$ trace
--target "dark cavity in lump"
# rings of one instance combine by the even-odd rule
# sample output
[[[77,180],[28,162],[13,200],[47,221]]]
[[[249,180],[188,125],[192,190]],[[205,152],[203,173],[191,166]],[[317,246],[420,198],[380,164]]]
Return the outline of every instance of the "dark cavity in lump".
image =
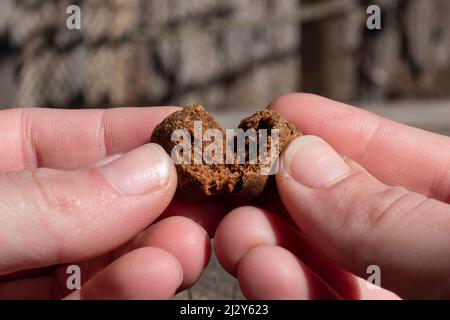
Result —
[[[248,160],[248,154],[245,155],[245,163],[237,164],[236,143],[234,140],[233,163],[228,164],[224,162],[212,164],[200,163],[182,163],[176,165],[178,179],[177,196],[185,200],[193,202],[222,195],[230,195],[246,200],[252,201],[261,197],[266,190],[271,189],[274,184],[274,176],[261,174],[261,163],[251,164]],[[226,133],[220,124],[200,105],[190,105],[170,115],[155,128],[151,137],[151,142],[160,144],[170,156],[178,142],[171,140],[173,132],[178,129],[187,129],[191,135],[192,159],[194,159],[194,121],[201,121],[203,134],[209,129],[216,129],[220,131],[224,140],[223,151],[225,159],[226,145]],[[261,129],[267,129],[268,136],[267,147],[269,151],[272,140],[270,130],[279,129],[278,149],[280,154],[289,143],[301,134],[299,130],[276,113],[269,110],[261,110],[251,116],[242,120],[237,129],[253,129],[257,131]],[[211,139],[208,143],[202,143],[202,153],[205,147],[215,139]],[[248,138],[245,147],[248,152]]]

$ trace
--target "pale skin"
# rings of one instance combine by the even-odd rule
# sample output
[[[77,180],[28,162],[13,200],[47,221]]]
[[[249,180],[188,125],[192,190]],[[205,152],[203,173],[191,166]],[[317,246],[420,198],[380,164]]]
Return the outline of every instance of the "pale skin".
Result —
[[[214,209],[214,214],[209,214],[212,205],[207,203],[200,206],[186,205],[172,200],[176,185],[176,172],[171,160],[158,145],[146,145],[154,126],[177,108],[170,107],[152,108],[71,111],[42,109],[15,109],[2,111],[0,115],[0,201],[0,298],[69,299],[169,299],[178,291],[191,286],[198,278],[209,260],[210,244],[206,230],[213,234],[217,224],[227,208]],[[74,262],[81,267],[82,290],[72,292],[66,287],[66,267]],[[137,178],[132,187],[129,176]]]
[[[263,208],[245,206],[235,208],[223,218],[232,208],[222,203],[210,202],[194,205],[173,200],[176,184],[174,164],[156,145],[145,145],[154,126],[177,108],[169,107],[99,110],[12,109],[0,112],[0,295],[0,299],[27,298],[52,299],[170,299],[176,292],[195,284],[209,259],[210,245],[208,234],[215,237],[215,250],[220,262],[227,271],[236,276],[246,297],[254,299],[355,299],[448,298],[450,294],[450,260],[448,253],[450,240],[450,138],[412,128],[383,119],[367,112],[313,95],[291,94],[275,100],[269,107],[300,128],[305,135],[292,143],[282,156],[280,170],[276,177],[280,199]],[[82,290],[71,291],[66,288],[66,265],[78,263],[82,270]],[[365,286],[366,268],[373,263],[381,268],[381,288],[373,290]]]

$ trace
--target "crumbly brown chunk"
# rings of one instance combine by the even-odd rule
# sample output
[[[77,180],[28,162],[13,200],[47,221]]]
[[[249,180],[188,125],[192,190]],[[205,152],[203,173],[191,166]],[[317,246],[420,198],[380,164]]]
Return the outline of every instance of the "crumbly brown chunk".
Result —
[[[228,164],[205,164],[183,163],[176,165],[178,178],[177,195],[186,200],[195,201],[224,194],[231,194],[247,200],[252,200],[256,198],[273,183],[273,176],[263,175],[259,163],[251,164],[247,161],[243,164],[234,163]],[[194,121],[202,121],[202,132],[211,129],[217,129],[221,132],[224,139],[223,152],[226,153],[225,131],[217,121],[200,105],[192,105],[172,114],[162,121],[155,129],[150,142],[159,143],[171,156],[173,148],[181,141],[172,141],[172,133],[178,129],[187,129],[192,137],[194,137]],[[269,151],[273,140],[270,135],[270,130],[279,129],[279,150],[280,154],[292,140],[301,135],[299,130],[276,113],[269,110],[262,110],[241,121],[239,128],[244,130],[251,129],[268,129],[268,136],[267,147]],[[191,159],[194,159],[194,147],[191,151]],[[236,159],[236,150],[233,150],[235,161]],[[202,143],[203,152],[206,144]],[[246,151],[249,142],[246,140]],[[191,141],[192,146],[195,141]]]

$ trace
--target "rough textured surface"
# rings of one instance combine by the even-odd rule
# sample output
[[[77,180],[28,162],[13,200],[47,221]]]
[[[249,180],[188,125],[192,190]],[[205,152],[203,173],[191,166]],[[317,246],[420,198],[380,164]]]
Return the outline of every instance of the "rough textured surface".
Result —
[[[40,106],[65,107],[90,107],[144,105],[178,105],[202,100],[212,108],[219,109],[235,105],[249,109],[254,105],[266,105],[276,96],[286,92],[298,90],[300,83],[300,17],[296,16],[283,23],[269,23],[268,19],[276,15],[282,18],[293,10],[300,9],[298,0],[269,1],[237,0],[224,1],[216,0],[111,0],[107,1],[91,0],[1,0],[0,5],[0,55],[3,41],[9,41],[15,50],[7,50],[16,58],[13,83],[18,87],[18,94],[13,94],[14,103],[26,107]],[[75,31],[66,29],[66,8],[71,3],[80,5],[82,12],[82,31]],[[222,23],[226,28],[214,26]]]
[[[178,177],[178,183],[177,194],[187,200],[197,200],[222,193],[226,186],[227,179],[223,178],[229,174],[228,168],[224,165],[216,165],[212,166],[205,164],[181,164],[176,166]],[[187,129],[193,138],[194,136],[194,121],[202,121],[202,131],[204,132],[208,129],[218,129],[224,132],[219,123],[216,122],[212,116],[205,112],[204,107],[197,105],[192,105],[172,114],[156,127],[150,141],[160,144],[170,156],[178,142],[171,141],[171,137],[173,132],[178,129]],[[194,158],[194,148],[192,148],[192,161]]]
[[[65,23],[67,5],[74,2],[67,0],[1,0],[0,5],[0,50],[1,106],[90,107],[108,106],[173,105],[202,101],[212,110],[252,110],[253,106],[266,105],[277,96],[289,92],[302,91],[315,93],[341,101],[360,101],[419,97],[423,98],[450,97],[450,0],[294,0],[272,1],[240,0],[172,0],[77,0],[82,9],[82,32],[67,30]],[[382,30],[369,30],[365,27],[367,6],[379,5],[382,12]]]
[[[252,128],[256,130],[265,129],[269,130],[278,129],[279,133],[278,147],[277,150],[281,153],[288,144],[294,139],[300,135],[299,130],[293,125],[289,123],[277,113],[269,110],[263,110],[257,112],[251,116],[242,120],[238,127],[239,128],[245,131]],[[247,199],[251,199],[261,194],[266,189],[270,187],[273,182],[273,176],[260,174],[261,170],[261,164],[249,164],[247,163],[243,165],[235,164],[230,166],[230,170],[238,175],[237,185],[233,191],[233,193],[237,194],[241,197]],[[271,134],[268,135],[267,149],[269,150],[273,142]]]
[[[245,147],[245,163],[238,163],[236,149],[234,150],[232,163],[226,164],[225,157],[226,144],[225,131],[218,122],[199,105],[192,105],[170,115],[155,128],[151,138],[152,142],[160,144],[168,154],[180,159],[184,155],[177,152],[173,153],[174,147],[182,141],[172,141],[172,133],[178,129],[185,129],[191,134],[191,162],[177,164],[178,184],[177,193],[181,198],[192,201],[225,194],[237,196],[246,200],[251,200],[257,198],[270,186],[273,176],[261,174],[262,166],[266,165],[261,161],[261,155],[258,151],[258,162],[253,164],[248,162],[248,138]],[[278,149],[280,154],[290,141],[300,135],[299,130],[276,113],[270,110],[258,111],[258,112],[242,121],[238,128],[245,130],[252,129],[258,130],[266,129],[268,134],[266,151],[270,152],[274,140],[270,134],[273,129],[279,129]],[[194,163],[195,152],[194,143],[194,121],[201,121],[202,133],[209,129],[219,129],[224,139],[223,149],[224,153],[221,162],[212,164]],[[205,141],[202,145],[202,154],[209,143]]]

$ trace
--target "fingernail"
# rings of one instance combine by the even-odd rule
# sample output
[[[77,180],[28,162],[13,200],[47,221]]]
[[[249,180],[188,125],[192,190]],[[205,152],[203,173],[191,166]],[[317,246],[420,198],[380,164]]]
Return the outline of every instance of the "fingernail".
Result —
[[[329,145],[321,139],[315,136],[302,136],[293,141],[288,147],[283,157],[283,169],[294,179],[303,185],[312,188],[320,188],[331,184],[350,174],[351,170],[340,155]]]
[[[171,174],[172,166],[171,160],[164,150],[158,144],[146,144],[105,164],[100,161],[99,169],[113,187],[122,193],[133,195],[145,193],[151,190],[155,189],[168,183]]]

